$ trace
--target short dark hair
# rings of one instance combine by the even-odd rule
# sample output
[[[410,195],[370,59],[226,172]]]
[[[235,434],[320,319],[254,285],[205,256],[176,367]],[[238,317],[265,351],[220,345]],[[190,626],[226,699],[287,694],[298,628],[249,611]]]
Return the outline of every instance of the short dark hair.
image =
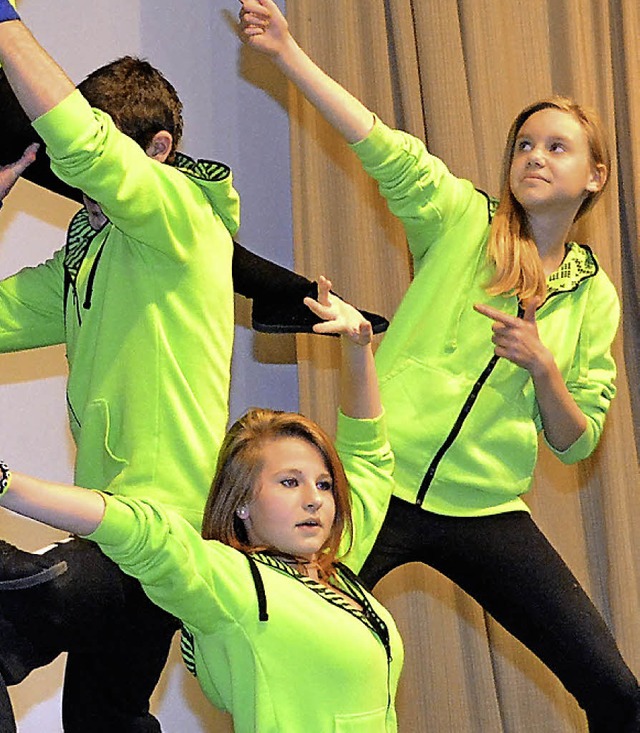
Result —
[[[183,127],[182,104],[175,89],[162,73],[145,60],[130,56],[124,56],[97,69],[88,75],[77,87],[92,106],[109,114],[120,131],[130,137],[146,150],[156,133],[165,130],[171,134],[173,139],[173,148],[167,162],[173,162],[175,151],[181,139]]]

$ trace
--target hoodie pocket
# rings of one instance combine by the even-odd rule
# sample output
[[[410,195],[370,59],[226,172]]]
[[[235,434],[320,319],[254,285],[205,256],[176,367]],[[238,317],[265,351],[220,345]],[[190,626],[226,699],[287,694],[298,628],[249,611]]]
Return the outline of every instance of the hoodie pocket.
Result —
[[[75,479],[78,485],[90,488],[105,489],[128,464],[128,461],[120,457],[112,450],[113,438],[111,434],[111,418],[107,401],[101,399],[91,402],[83,412],[81,424],[77,437],[76,474]]]

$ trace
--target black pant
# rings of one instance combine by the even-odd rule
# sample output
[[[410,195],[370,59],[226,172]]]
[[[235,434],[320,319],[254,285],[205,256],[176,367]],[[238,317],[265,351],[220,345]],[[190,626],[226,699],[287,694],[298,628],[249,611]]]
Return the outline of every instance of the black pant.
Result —
[[[394,497],[378,539],[360,574],[361,578],[371,588],[393,568],[408,562],[422,562],[436,569],[456,583],[479,603],[508,631],[523,643],[553,671],[586,712],[590,731],[601,733],[637,733],[640,729],[640,686],[623,660],[614,639],[597,610],[566,565],[526,512],[513,512],[487,517],[461,518],[436,515]]]
[[[15,725],[2,681],[8,685],[19,683],[34,669],[47,664],[64,651],[68,652],[63,693],[63,725],[66,733],[155,733],[161,729],[159,723],[149,712],[149,699],[165,664],[172,637],[179,625],[177,620],[150,602],[136,580],[126,575],[93,544],[80,538],[56,545],[48,554],[57,560],[66,560],[69,570],[53,580],[31,588],[0,591],[0,733],[14,733]]]
[[[6,685],[1,676],[0,677],[0,730],[4,733],[15,733],[16,729],[14,717],[12,708]]]

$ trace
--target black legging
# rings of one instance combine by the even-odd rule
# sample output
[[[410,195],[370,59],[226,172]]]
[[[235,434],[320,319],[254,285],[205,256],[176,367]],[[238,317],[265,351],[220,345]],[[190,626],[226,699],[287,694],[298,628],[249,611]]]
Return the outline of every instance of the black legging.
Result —
[[[7,687],[2,675],[0,675],[0,729],[5,733],[16,733],[16,724],[10,699],[8,694]]]
[[[362,579],[371,588],[393,568],[409,562],[422,562],[436,569],[456,583],[479,603],[508,631],[523,643],[553,671],[586,712],[592,733],[637,733],[640,729],[640,686],[622,658],[612,635],[597,610],[567,566],[526,512],[522,511],[484,517],[462,518],[437,515],[394,497],[378,539],[360,574]]]

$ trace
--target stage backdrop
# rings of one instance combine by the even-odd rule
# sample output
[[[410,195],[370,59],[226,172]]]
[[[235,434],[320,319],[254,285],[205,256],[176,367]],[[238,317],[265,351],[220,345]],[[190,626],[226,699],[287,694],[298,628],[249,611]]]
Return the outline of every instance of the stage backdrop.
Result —
[[[618,392],[597,455],[575,467],[564,467],[543,448],[530,501],[535,518],[576,574],[608,621],[631,668],[640,675],[640,513],[638,457],[640,394],[638,203],[640,192],[640,93],[634,83],[640,69],[637,42],[640,14],[637,0],[390,0],[288,0],[288,16],[294,36],[320,65],[389,123],[423,138],[457,175],[472,179],[477,186],[496,195],[504,140],[512,118],[527,103],[555,92],[571,96],[600,110],[617,151],[608,194],[577,235],[591,244],[622,295],[624,318],[614,352],[619,367]],[[380,597],[396,615],[407,646],[407,663],[398,699],[400,731],[443,733],[566,733],[585,730],[584,716],[554,677],[461,591],[434,572],[416,565],[396,570],[377,587]],[[292,88],[290,97],[295,266],[308,274],[325,272],[333,276],[345,296],[391,317],[412,275],[403,234],[348,147]],[[306,337],[299,338],[300,409],[326,425],[333,419],[336,390],[336,359]]]

